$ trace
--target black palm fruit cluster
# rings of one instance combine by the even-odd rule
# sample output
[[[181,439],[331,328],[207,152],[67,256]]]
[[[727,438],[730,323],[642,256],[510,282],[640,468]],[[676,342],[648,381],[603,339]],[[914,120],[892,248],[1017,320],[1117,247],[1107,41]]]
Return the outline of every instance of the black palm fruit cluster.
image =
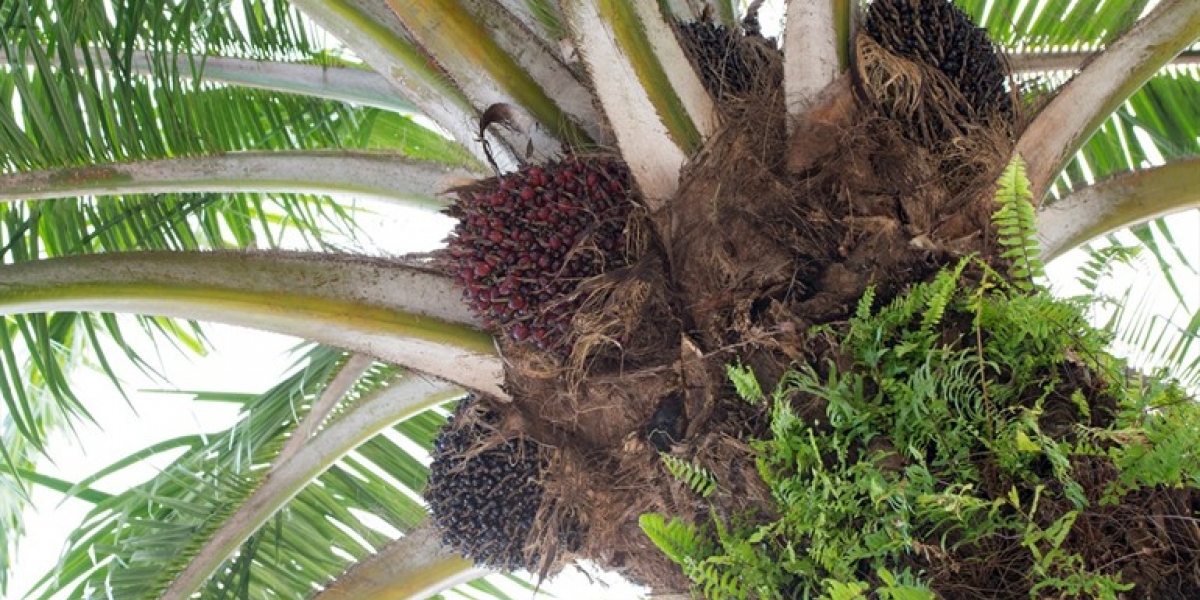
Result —
[[[458,201],[446,212],[459,220],[448,241],[449,252],[464,298],[489,327],[503,329],[514,341],[530,341],[543,350],[561,350],[567,342],[568,325],[580,302],[570,299],[579,282],[625,264],[625,227],[635,201],[628,167],[614,158],[573,156],[561,161],[530,167],[458,191]]]
[[[742,98],[750,94],[761,81],[762,59],[739,43],[747,36],[760,37],[757,32],[757,19],[748,19],[747,27],[741,30],[724,26],[708,20],[676,23],[682,47],[691,56],[704,87],[713,97],[723,100]]]
[[[865,32],[880,45],[894,54],[938,69],[952,81],[964,96],[969,106],[960,108],[964,113],[985,115],[994,114],[1010,122],[1015,114],[1012,97],[1007,88],[1007,73],[996,47],[983,29],[976,26],[968,15],[948,0],[876,0],[870,5],[864,25]]]
[[[444,543],[475,562],[495,569],[509,571],[537,565],[538,556],[526,557],[525,547],[544,493],[539,477],[548,464],[540,445],[532,441],[512,439],[479,451],[479,442],[500,419],[496,413],[485,410],[467,425],[456,423],[469,411],[480,411],[476,397],[470,395],[457,408],[435,442],[429,478],[425,493],[433,520],[442,533]]]

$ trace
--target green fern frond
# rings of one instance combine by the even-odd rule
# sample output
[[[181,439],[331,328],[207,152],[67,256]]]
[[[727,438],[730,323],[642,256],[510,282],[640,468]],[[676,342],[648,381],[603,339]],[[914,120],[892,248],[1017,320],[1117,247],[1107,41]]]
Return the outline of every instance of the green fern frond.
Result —
[[[647,513],[639,516],[639,525],[643,531],[658,548],[670,559],[675,563],[683,565],[690,562],[698,562],[704,549],[699,534],[695,526],[684,522],[677,517],[668,523],[662,515],[654,513]]]
[[[707,498],[716,488],[716,478],[710,471],[701,466],[693,464],[666,453],[660,453],[661,458],[668,471],[678,480],[684,483],[694,492],[703,498]]]
[[[1036,237],[1036,216],[1032,194],[1023,159],[1019,156],[1015,156],[1000,179],[995,198],[999,208],[992,218],[998,232],[999,242],[1004,249],[1000,257],[1013,261],[1009,275],[1014,284],[1027,292],[1034,288],[1034,279],[1044,277],[1044,266],[1039,257],[1039,249]]]
[[[744,600],[749,598],[749,593],[737,571],[730,569],[717,569],[714,565],[705,564],[698,567],[695,578],[706,598],[725,600]]]
[[[872,307],[875,299],[876,289],[873,285],[867,287],[856,308],[855,315],[855,319],[862,321],[868,320],[871,316]]]
[[[968,258],[960,261],[953,270],[942,270],[933,281],[926,286],[926,294],[914,294],[914,296],[925,296],[924,309],[922,313],[922,322],[920,331],[923,336],[931,333],[934,327],[941,323],[947,308],[959,288],[962,274],[966,267],[973,259]]]
[[[740,361],[735,364],[726,365],[726,371],[729,379],[734,386],[739,397],[748,402],[754,404],[761,403],[765,396],[751,368],[743,365]]]

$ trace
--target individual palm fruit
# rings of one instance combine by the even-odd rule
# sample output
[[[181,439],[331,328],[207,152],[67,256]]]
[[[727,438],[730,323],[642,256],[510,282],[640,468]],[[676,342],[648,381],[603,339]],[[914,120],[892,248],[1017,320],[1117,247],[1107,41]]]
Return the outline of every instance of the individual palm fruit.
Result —
[[[540,445],[532,441],[515,439],[487,441],[499,419],[497,414],[482,407],[473,395],[460,403],[436,440],[425,497],[429,504],[433,520],[442,533],[444,543],[478,564],[505,571],[524,568],[534,570],[539,557],[526,557],[525,548],[544,494],[540,479],[547,462]]]
[[[954,83],[967,101],[967,107],[958,107],[963,111],[982,116],[997,115],[1011,123],[1014,113],[1013,99],[1008,89],[1007,72],[994,44],[984,30],[976,26],[968,15],[948,0],[876,0],[869,6],[863,30],[882,47],[899,56],[936,68]]]
[[[561,161],[529,167],[458,190],[458,201],[447,212],[460,220],[447,241],[455,275],[466,301],[489,327],[501,329],[517,341],[529,340],[543,350],[562,350],[568,341],[568,326],[580,302],[571,297],[579,282],[625,264],[625,226],[635,202],[628,168],[617,159],[573,156]]]

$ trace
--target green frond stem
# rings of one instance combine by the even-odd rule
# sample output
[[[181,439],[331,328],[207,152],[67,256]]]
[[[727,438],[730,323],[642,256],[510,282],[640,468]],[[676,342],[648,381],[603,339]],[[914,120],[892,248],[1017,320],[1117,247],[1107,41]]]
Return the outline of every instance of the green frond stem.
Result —
[[[1040,209],[1038,216],[1038,238],[1044,258],[1051,259],[1095,237],[1177,211],[1200,208],[1200,157],[1170,162],[1164,166],[1127,173],[1078,190]]]
[[[638,81],[645,90],[657,113],[676,143],[689,154],[697,149],[702,140],[702,133],[697,124],[692,121],[687,108],[667,71],[672,65],[663,64],[661,57],[657,54],[650,27],[629,0],[589,0],[596,10],[601,22],[620,50],[629,60]],[[626,86],[633,81],[620,82]],[[655,20],[661,20],[661,15],[657,15]]]
[[[479,134],[477,126],[479,114],[463,94],[409,39],[402,25],[383,0],[292,0],[291,4],[302,10],[313,21],[339,39],[370,67],[382,75],[397,89],[400,96],[408,99],[481,163],[486,164],[487,157],[477,139]],[[489,135],[496,142],[491,144],[494,157],[502,169],[513,169],[519,162],[509,147],[499,139]]]
[[[0,315],[62,311],[123,312],[227,323],[290,335],[365,354],[419,371],[486,393],[507,397],[500,387],[503,370],[491,337],[480,329],[448,277],[402,265],[394,261],[359,256],[266,251],[262,252],[138,252],[67,257],[5,266],[0,273]]]
[[[559,47],[560,42],[567,38],[561,11],[557,0],[495,0],[497,5],[502,6],[544,44],[550,47]]]
[[[399,422],[463,393],[453,385],[411,375],[377,394],[354,403],[334,422],[308,441],[297,453],[274,465],[270,474],[263,482],[194,555],[192,559],[161,596],[159,600],[183,600],[191,597],[237,548],[305,486],[356,447]]]
[[[440,211],[447,203],[437,197],[449,189],[478,177],[477,173],[428,161],[413,160],[396,153],[361,151],[313,150],[309,151],[273,151],[228,153],[216,155],[50,169],[23,173],[0,175],[0,201],[39,200],[52,198],[181,192],[271,192],[323,194],[345,194]]]
[[[1157,71],[1194,42],[1200,29],[1200,3],[1190,0],[1164,0],[1145,17],[1110,45],[1059,91],[1052,101],[1038,114],[1019,140],[1017,150],[1026,161],[1035,198],[1041,198],[1053,180],[1097,128],[1134,92],[1149,80]]]
[[[634,61],[654,61],[653,55],[648,53],[634,55],[625,44],[626,39],[644,35],[637,22],[612,21],[613,6],[608,0],[571,0],[564,3],[564,11],[585,64],[591,74],[597,97],[612,127],[622,154],[629,165],[633,176],[652,211],[674,195],[689,144],[679,140],[699,141],[693,126],[691,135],[678,124],[689,120],[681,105],[669,106],[664,97],[675,94],[664,77],[649,81],[641,78],[652,69],[643,62],[640,69]]]
[[[302,95],[346,102],[406,114],[416,113],[418,109],[382,76],[374,71],[346,65],[323,65],[254,60],[232,57],[211,56],[189,62],[177,58],[179,72],[192,75],[205,81]],[[136,70],[148,70],[149,64],[159,59],[135,55],[131,66]]]
[[[1020,75],[1079,70],[1096,52],[1084,51],[1035,51],[1008,52],[1005,56],[1014,74]],[[1200,50],[1184,50],[1167,64],[1176,67],[1200,66]]]
[[[54,490],[65,495],[70,493],[70,496],[91,504],[97,504],[111,498],[111,495],[101,491],[86,487],[81,488],[78,484],[31,470],[19,468],[15,470],[22,480]]]
[[[651,51],[661,65],[664,74],[701,140],[709,138],[718,126],[718,114],[714,101],[705,88],[691,60],[680,44],[670,23],[666,21],[661,10],[652,2],[631,2],[631,9],[644,28],[646,41]]]
[[[784,85],[786,106],[793,119],[807,112],[848,66],[849,48],[849,3],[845,0],[788,0],[784,40]]]
[[[574,147],[587,147],[594,142],[605,143],[605,133],[588,89],[549,48],[533,39],[528,30],[508,11],[491,0],[388,0],[388,4],[427,54],[435,59],[479,110],[500,103],[521,107],[542,126],[525,127],[533,151],[542,156],[558,155],[566,143]]]
[[[313,404],[308,413],[298,425],[276,459],[276,465],[285,463],[307,443],[312,435],[319,429],[337,405],[343,401],[348,393],[352,391],[357,381],[366,374],[375,362],[373,358],[360,354],[353,354],[341,367]]]
[[[487,569],[474,566],[472,562],[455,554],[441,544],[440,534],[427,522],[408,532],[403,538],[385,547],[372,557],[361,562],[308,600],[421,600],[435,596],[442,591],[491,573]]]
[[[127,66],[131,72],[146,75],[153,75],[165,63],[174,62],[174,69],[181,75],[218,83],[308,96],[340,101],[402,113],[416,113],[417,107],[399,95],[399,91],[382,76],[374,71],[347,65],[328,65],[260,60],[233,56],[171,57],[148,52],[132,54]],[[74,68],[82,68],[90,63],[93,68],[109,69],[107,58],[101,51],[95,51],[85,57],[83,51],[77,51],[74,64]],[[0,64],[10,64],[7,53],[0,49]],[[25,66],[36,67],[30,56]]]

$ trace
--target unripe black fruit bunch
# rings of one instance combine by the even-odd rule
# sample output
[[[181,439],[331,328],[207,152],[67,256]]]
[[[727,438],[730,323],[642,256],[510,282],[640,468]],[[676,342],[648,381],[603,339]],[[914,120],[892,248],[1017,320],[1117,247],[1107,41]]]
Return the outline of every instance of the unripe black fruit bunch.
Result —
[[[753,83],[753,74],[733,49],[740,34],[724,26],[709,22],[679,23],[680,36],[684,46],[694,57],[703,84],[709,93],[719,98],[728,95],[741,95],[748,91]]]
[[[628,167],[614,158],[573,156],[561,161],[531,167],[458,190],[458,201],[446,212],[459,220],[447,242],[455,276],[465,300],[489,327],[502,329],[515,341],[530,341],[543,350],[562,350],[567,342],[568,325],[580,302],[570,297],[580,281],[625,264],[625,226],[635,202]]]
[[[494,434],[491,428],[499,422],[498,415],[479,406],[475,396],[468,396],[456,409],[436,440],[425,497],[429,504],[432,517],[443,537],[443,542],[476,563],[500,570],[534,569],[538,562],[538,556],[526,557],[525,548],[544,494],[540,478],[548,463],[539,444],[526,440],[510,439],[494,445],[480,445],[481,440]]]
[[[692,58],[702,83],[708,92],[716,98],[723,100],[742,98],[750,94],[762,80],[763,58],[741,44],[744,38],[751,37],[761,38],[755,29],[740,30],[705,20],[693,22],[680,22],[676,24],[681,44]],[[773,42],[763,47],[773,47]]]
[[[880,45],[894,54],[938,69],[952,81],[964,96],[968,106],[959,107],[961,111],[997,115],[1010,122],[1015,112],[1012,97],[1006,87],[1007,72],[993,43],[984,29],[977,27],[968,15],[948,0],[876,0],[870,5],[864,24],[864,31]]]

